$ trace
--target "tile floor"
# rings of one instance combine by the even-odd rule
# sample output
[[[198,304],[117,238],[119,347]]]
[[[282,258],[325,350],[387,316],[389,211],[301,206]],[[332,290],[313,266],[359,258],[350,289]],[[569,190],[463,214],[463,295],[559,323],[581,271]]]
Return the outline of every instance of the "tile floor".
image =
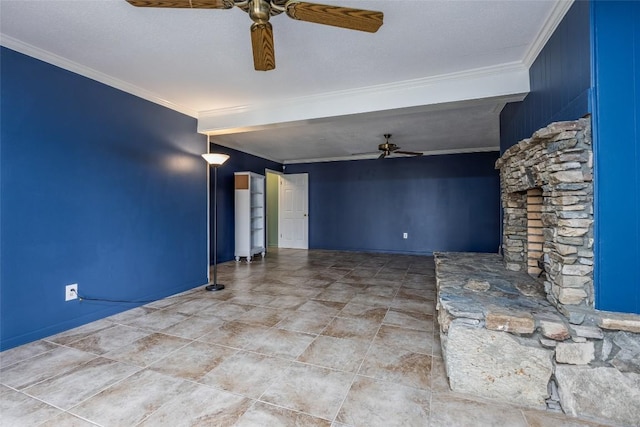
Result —
[[[417,256],[275,249],[251,264],[230,262],[218,265],[219,281],[227,286],[222,292],[207,292],[201,287],[51,337],[0,353],[0,426],[332,426],[336,427],[357,426],[596,426],[600,424],[554,414],[492,403],[449,392],[435,322],[435,286],[433,258]]]

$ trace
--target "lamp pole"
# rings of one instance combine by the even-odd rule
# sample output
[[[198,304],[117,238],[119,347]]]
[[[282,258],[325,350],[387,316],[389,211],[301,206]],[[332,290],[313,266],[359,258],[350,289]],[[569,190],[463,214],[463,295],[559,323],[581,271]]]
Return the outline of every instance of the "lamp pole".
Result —
[[[217,240],[218,236],[217,231],[217,173],[218,167],[222,165],[230,156],[224,154],[209,153],[201,155],[214,169],[214,192],[213,223],[213,240],[214,238],[213,246],[214,250],[213,255],[213,283],[211,283],[204,288],[208,291],[216,291],[223,290],[225,286],[217,283]]]

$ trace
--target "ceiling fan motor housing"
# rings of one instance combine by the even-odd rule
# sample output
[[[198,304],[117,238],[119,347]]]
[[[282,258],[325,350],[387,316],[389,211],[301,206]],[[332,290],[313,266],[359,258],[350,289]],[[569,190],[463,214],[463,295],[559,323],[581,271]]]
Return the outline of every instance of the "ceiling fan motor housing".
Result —
[[[391,152],[399,149],[399,148],[396,144],[387,142],[380,144],[378,147],[379,150],[383,151],[387,151]]]
[[[265,0],[250,0],[250,6],[249,13],[250,17],[254,22],[259,24],[267,22],[269,20],[271,12],[271,7],[269,2]]]

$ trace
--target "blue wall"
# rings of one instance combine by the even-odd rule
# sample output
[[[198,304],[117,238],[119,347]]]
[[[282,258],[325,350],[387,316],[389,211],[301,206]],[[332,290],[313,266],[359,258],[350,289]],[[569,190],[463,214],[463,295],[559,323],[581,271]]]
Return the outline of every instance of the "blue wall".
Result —
[[[640,313],[640,1],[594,1],[592,5],[593,66],[594,94],[594,150],[596,182],[596,229],[596,299],[597,307],[604,310]]]
[[[199,155],[206,149],[206,138],[196,133],[197,120],[2,47],[1,52],[1,225],[0,279],[1,345],[3,349],[31,341],[130,308],[136,305],[64,301],[65,284],[78,283],[80,294],[93,297],[128,300],[156,299],[207,283],[206,164]]]
[[[589,113],[589,100],[591,83],[590,64],[590,52],[589,1],[576,1],[569,10],[553,34],[530,68],[530,92],[523,101],[507,104],[500,115],[501,152],[525,138],[531,137],[532,133],[552,122],[577,119]]]
[[[499,174],[493,167],[499,153],[485,153],[335,162],[286,165],[286,173],[309,173],[309,248],[428,254],[434,251],[475,251],[496,252],[499,244]],[[402,239],[402,232],[408,232],[409,239]]]
[[[234,172],[243,171],[249,171],[265,176],[265,169],[277,171],[282,171],[282,164],[271,161],[235,150],[217,145],[212,142],[210,149],[212,152],[228,154],[230,158],[218,169],[218,223],[217,254],[218,262],[233,260],[235,248],[234,179]],[[211,194],[210,201],[211,207],[210,224],[212,236],[210,243],[210,262],[213,262],[213,234],[214,172],[212,167],[210,177],[210,188]]]

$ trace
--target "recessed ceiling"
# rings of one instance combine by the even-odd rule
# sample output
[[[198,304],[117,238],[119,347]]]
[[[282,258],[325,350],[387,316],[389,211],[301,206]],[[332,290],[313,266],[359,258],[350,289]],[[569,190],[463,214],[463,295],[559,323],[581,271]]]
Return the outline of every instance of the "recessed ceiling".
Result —
[[[324,0],[320,3],[383,11],[384,23],[378,32],[372,34],[294,20],[283,14],[272,17],[277,69],[265,72],[254,71],[249,28],[252,20],[239,8],[224,10],[135,8],[123,0],[0,0],[1,44],[198,118],[198,131],[210,135],[213,142],[281,162],[361,158],[353,154],[375,152],[385,133],[392,133],[394,142],[408,151],[438,152],[479,151],[498,148],[499,113],[505,103],[522,99],[528,91],[528,68],[572,1],[519,1],[503,0],[473,1],[395,0]]]

